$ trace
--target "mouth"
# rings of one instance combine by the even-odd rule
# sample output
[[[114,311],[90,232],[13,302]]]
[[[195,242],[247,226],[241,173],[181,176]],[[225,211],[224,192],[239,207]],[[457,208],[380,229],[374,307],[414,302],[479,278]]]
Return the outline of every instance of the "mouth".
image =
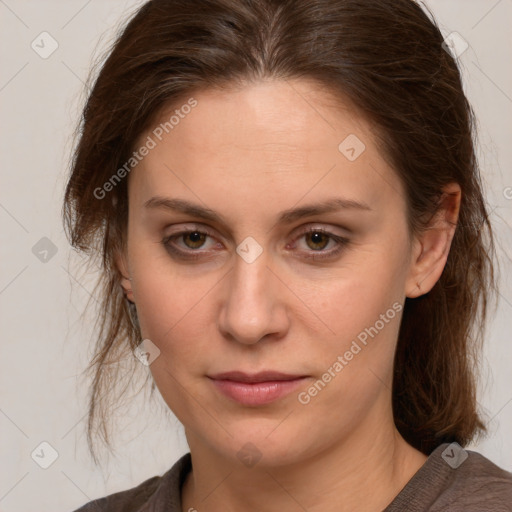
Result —
[[[302,375],[295,375],[272,371],[265,371],[254,374],[249,374],[238,371],[233,371],[212,375],[208,377],[218,391],[232,400],[247,406],[261,406],[275,401],[287,395],[304,383],[310,376]]]

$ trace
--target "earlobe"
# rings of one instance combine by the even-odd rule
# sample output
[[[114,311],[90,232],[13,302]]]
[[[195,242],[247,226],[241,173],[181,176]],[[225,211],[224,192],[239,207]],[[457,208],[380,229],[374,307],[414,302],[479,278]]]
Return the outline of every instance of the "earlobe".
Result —
[[[114,258],[121,277],[120,278],[120,284],[123,289],[124,293],[126,297],[130,302],[134,303],[134,300],[132,287],[130,274],[126,260],[125,255],[117,253]]]
[[[444,187],[438,210],[426,228],[414,241],[409,275],[406,284],[405,293],[408,298],[416,298],[429,292],[434,286],[441,276],[447,260],[457,223],[460,208],[461,190],[459,184],[453,183]]]

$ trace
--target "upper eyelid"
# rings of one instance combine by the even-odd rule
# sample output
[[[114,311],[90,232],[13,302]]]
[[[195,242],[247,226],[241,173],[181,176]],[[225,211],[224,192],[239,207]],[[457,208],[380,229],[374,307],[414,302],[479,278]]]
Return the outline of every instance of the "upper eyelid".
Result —
[[[348,228],[344,228],[340,226],[336,227],[332,227],[328,224],[326,225],[319,222],[310,221],[306,226],[301,226],[293,229],[292,231],[299,234],[315,230],[316,229],[332,234],[334,236],[341,236],[339,237],[347,236],[350,231]],[[175,233],[171,233],[165,236],[175,236],[196,231],[204,233],[215,238],[213,231],[218,232],[220,231],[216,228],[211,228],[204,226],[199,223],[191,223],[191,227],[185,227],[178,229]],[[346,234],[338,234],[333,231],[337,229],[341,229],[348,233]],[[220,232],[223,238],[227,236],[224,233]]]

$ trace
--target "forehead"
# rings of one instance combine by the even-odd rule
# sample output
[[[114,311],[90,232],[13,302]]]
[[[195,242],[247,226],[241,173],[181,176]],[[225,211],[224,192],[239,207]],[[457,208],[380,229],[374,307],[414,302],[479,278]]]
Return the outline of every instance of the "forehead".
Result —
[[[149,137],[155,142],[154,147],[136,167],[130,178],[141,200],[151,194],[166,192],[174,195],[179,191],[189,196],[192,191],[199,197],[223,192],[238,191],[250,195],[263,190],[275,199],[273,192],[277,191],[296,202],[304,194],[314,194],[335,189],[368,202],[385,200],[387,193],[395,194],[401,189],[397,177],[379,152],[371,126],[349,102],[334,96],[313,82],[298,80],[273,80],[225,90],[209,89],[200,91],[162,111],[153,126],[139,138],[140,145]]]
[[[219,150],[230,148],[233,156],[237,156],[235,151],[273,151],[278,154],[282,152],[303,155],[312,151],[324,151],[330,146],[337,150],[340,137],[346,136],[351,130],[358,132],[363,139],[370,138],[369,127],[353,107],[348,102],[335,97],[314,82],[293,80],[270,80],[224,90],[208,88],[193,95],[198,104],[182,117],[169,133],[163,133],[164,138],[174,138],[177,144],[185,143],[190,148],[200,147],[202,156],[215,157]],[[162,111],[155,125],[164,125],[176,111],[184,108],[187,98],[176,104]]]

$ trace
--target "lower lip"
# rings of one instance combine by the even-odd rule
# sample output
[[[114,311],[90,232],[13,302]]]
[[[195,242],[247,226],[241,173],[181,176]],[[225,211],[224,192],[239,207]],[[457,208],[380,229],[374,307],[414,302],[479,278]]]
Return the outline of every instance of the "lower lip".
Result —
[[[226,396],[241,404],[251,406],[255,406],[267,404],[285,396],[293,391],[302,384],[307,378],[297,378],[297,379],[282,381],[273,381],[254,383],[239,382],[227,380],[219,380],[211,379],[215,386]]]

